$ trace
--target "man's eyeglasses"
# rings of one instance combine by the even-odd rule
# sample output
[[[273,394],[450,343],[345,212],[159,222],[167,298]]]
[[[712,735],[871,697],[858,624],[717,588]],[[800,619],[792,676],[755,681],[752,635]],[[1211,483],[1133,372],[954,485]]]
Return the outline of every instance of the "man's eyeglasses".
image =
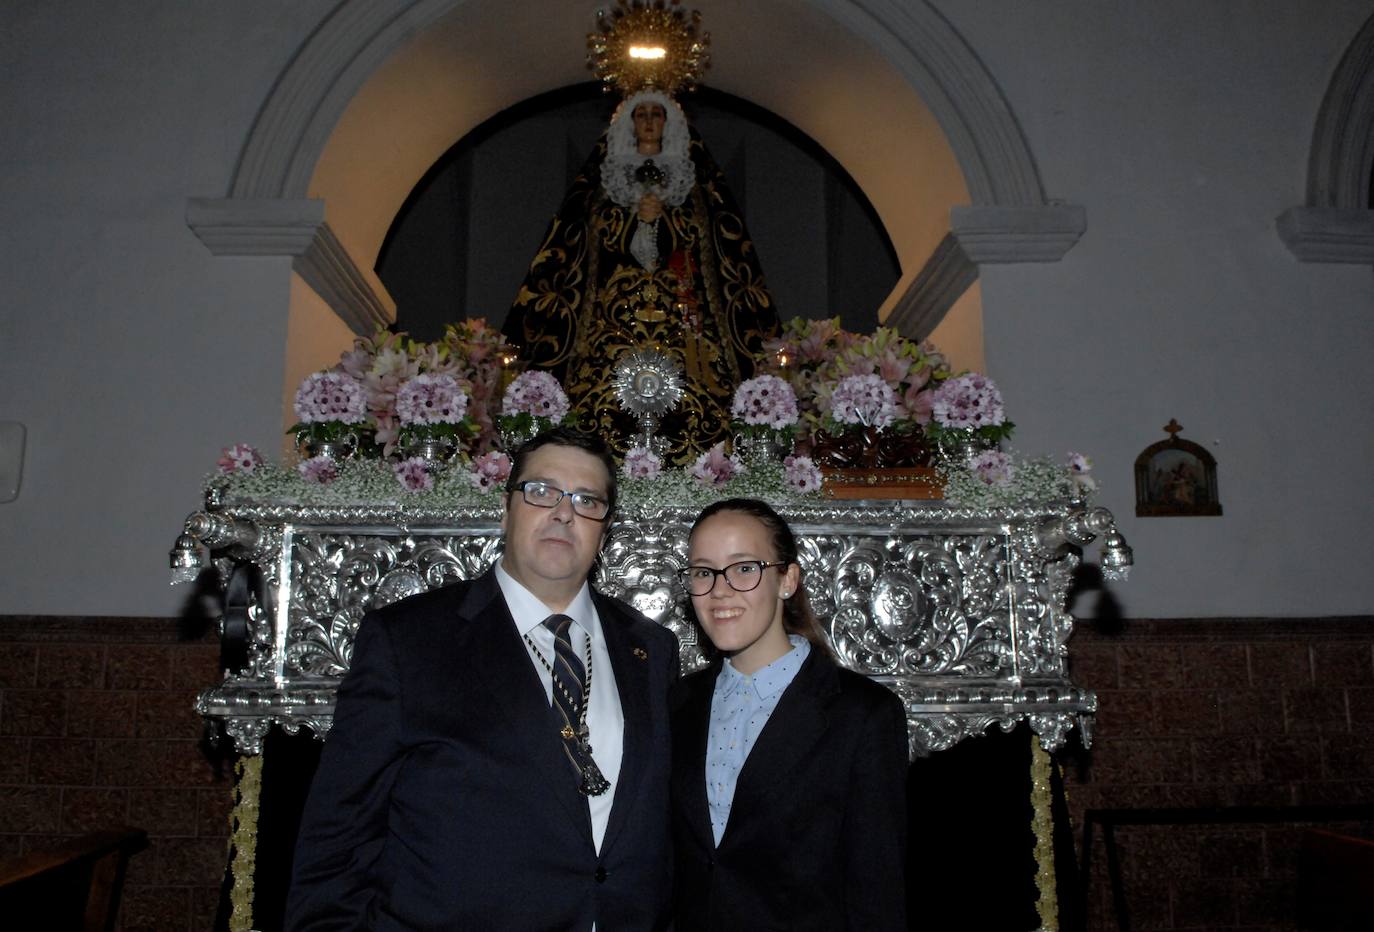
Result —
[[[566,496],[570,498],[573,511],[578,515],[596,521],[606,521],[610,511],[610,505],[608,501],[592,493],[559,489],[547,482],[538,480],[525,480],[516,485],[526,503],[538,507],[555,508]]]
[[[703,566],[690,566],[679,571],[685,587],[692,596],[703,596],[712,592],[717,576],[723,576],[730,587],[739,592],[748,592],[757,588],[763,576],[763,571],[769,568],[789,565],[788,561],[769,561],[752,560],[733,563],[720,570]]]

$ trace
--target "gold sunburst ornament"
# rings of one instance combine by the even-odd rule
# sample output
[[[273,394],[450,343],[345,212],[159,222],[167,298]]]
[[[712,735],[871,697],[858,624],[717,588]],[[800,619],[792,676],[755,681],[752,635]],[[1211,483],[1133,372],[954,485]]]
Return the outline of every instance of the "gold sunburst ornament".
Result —
[[[700,11],[683,11],[678,0],[617,0],[617,5],[609,10],[601,9],[596,12],[598,31],[588,34],[588,64],[607,91],[614,89],[627,97],[636,92],[651,87],[673,96],[680,90],[693,90],[709,64],[709,33],[699,32]]]

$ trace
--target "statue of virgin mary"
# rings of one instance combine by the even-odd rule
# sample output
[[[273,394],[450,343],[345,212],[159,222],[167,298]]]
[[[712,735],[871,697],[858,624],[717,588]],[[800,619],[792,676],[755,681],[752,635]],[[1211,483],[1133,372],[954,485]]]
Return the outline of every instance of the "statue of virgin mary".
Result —
[[[661,419],[659,430],[670,462],[685,463],[729,434],[730,398],[737,383],[752,376],[766,338],[776,335],[780,322],[742,218],[720,171],[674,99],[660,90],[646,89],[626,97],[569,190],[529,268],[503,329],[529,366],[551,372],[563,383],[582,430],[602,435],[620,455],[633,443],[635,420],[617,405],[614,378],[616,361],[625,353],[653,349],[673,357],[682,367],[685,392],[676,410]]]

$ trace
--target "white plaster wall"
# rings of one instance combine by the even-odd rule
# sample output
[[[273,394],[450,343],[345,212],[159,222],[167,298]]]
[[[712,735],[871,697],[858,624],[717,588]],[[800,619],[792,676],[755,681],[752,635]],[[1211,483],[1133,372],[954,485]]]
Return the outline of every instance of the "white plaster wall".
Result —
[[[1272,219],[1301,200],[1311,128],[1329,74],[1368,11],[1365,0],[1290,2],[1103,4],[1061,0],[942,0],[940,6],[984,59],[1024,128],[1050,194],[1087,207],[1089,232],[1061,264],[986,269],[981,283],[988,369],[1005,389],[1021,448],[1033,453],[1080,449],[1095,456],[1107,506],[1119,515],[1141,563],[1117,596],[1133,615],[1320,615],[1374,611],[1366,472],[1374,456],[1368,425],[1374,277],[1368,268],[1298,264],[1277,241]],[[254,114],[292,53],[331,7],[329,0],[240,0],[232,4],[23,4],[9,11],[0,44],[8,75],[0,85],[0,242],[7,268],[0,280],[0,418],[28,426],[28,457],[20,498],[0,507],[0,614],[171,615],[185,595],[166,586],[165,554],[222,445],[241,440],[275,451],[280,440],[290,270],[288,259],[215,259],[183,224],[187,196],[223,196]],[[1225,518],[1134,520],[1130,463],[1172,415],[1218,455]]]
[[[1327,0],[1316,4],[1155,2],[1148,4],[947,2],[939,4],[984,60],[1025,129],[1049,195],[1087,206],[1088,232],[1061,264],[985,269],[981,281],[988,370],[1003,388],[1018,428],[1015,445],[1032,453],[1087,452],[1095,458],[1104,504],[1116,514],[1139,559],[1130,583],[1113,589],[1128,613],[1141,616],[1320,615],[1374,611],[1369,470],[1374,454],[1371,424],[1374,282],[1370,267],[1299,264],[1274,234],[1274,218],[1302,200],[1309,142],[1322,94],[1343,51],[1369,14],[1368,3]],[[1157,439],[1171,416],[1185,426],[1184,437],[1206,445],[1218,459],[1221,518],[1134,518],[1134,456]]]
[[[319,295],[294,272],[290,282],[290,298],[280,405],[280,431],[275,443],[258,447],[269,458],[293,454],[295,447],[294,437],[285,432],[298,421],[294,409],[294,398],[301,383],[309,374],[337,365],[342,354],[353,347],[355,335]]]
[[[288,259],[216,259],[197,241],[183,221],[187,196],[223,196],[253,117],[290,55],[332,3],[316,0],[241,0],[232,4],[26,3],[7,6],[0,44],[6,79],[0,82],[0,242],[0,419],[21,421],[29,429],[23,487],[17,500],[0,506],[0,614],[175,615],[187,591],[169,587],[165,556],[221,447],[238,439],[277,450],[289,280]]]

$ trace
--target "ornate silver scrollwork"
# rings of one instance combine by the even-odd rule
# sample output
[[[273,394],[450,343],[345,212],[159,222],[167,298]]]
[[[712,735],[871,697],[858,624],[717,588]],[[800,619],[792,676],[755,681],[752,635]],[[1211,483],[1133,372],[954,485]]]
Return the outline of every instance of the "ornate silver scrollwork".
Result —
[[[292,577],[284,655],[286,671],[307,676],[340,677],[351,662],[352,643],[364,614],[371,608],[385,605],[405,596],[479,575],[499,554],[499,539],[493,534],[430,537],[419,535],[387,536],[385,529],[377,533],[317,533],[298,527],[291,536]]]
[[[274,720],[261,718],[229,717],[225,719],[226,732],[232,740],[234,745],[241,753],[258,754],[262,752],[262,743]]]
[[[912,754],[930,754],[995,725],[1007,730],[1026,720],[1048,750],[1059,747],[1076,724],[1087,744],[1097,697],[1067,680],[1065,658],[1073,620],[1064,607],[1078,556],[1062,544],[1060,530],[1078,534],[1073,505],[982,512],[938,503],[820,502],[783,511],[797,533],[806,589],[841,662],[890,686],[907,708]],[[261,572],[261,594],[247,604],[249,666],[202,693],[196,705],[201,714],[222,721],[239,750],[256,754],[270,725],[324,734],[332,719],[334,690],[350,663],[357,628],[368,609],[482,573],[500,554],[499,509],[393,510],[385,506],[317,507],[220,500],[223,510],[204,521],[221,577],[248,561]],[[695,514],[680,508],[624,510],[611,532],[593,579],[597,588],[632,605],[679,637],[683,672],[703,666],[702,646],[677,574],[686,563],[687,531]]]
[[[1057,714],[1043,713],[1036,713],[1026,716],[1033,732],[1040,737],[1041,746],[1048,750],[1060,747],[1074,724],[1074,716],[1064,713]]]
[[[806,536],[802,544],[802,558],[814,607],[828,620],[832,642],[846,665],[872,676],[954,674],[990,677],[1010,668],[1010,647],[1002,568],[1004,545],[990,537],[917,534],[909,530],[876,533],[862,537]]]
[[[685,605],[686,595],[680,587],[678,571],[686,566],[687,536],[690,520],[675,511],[646,514],[638,520],[621,522],[613,530],[602,553],[596,576],[597,587],[606,594],[624,600],[653,620],[669,628],[679,638],[681,671],[690,672],[705,665],[696,625],[689,620]]]

